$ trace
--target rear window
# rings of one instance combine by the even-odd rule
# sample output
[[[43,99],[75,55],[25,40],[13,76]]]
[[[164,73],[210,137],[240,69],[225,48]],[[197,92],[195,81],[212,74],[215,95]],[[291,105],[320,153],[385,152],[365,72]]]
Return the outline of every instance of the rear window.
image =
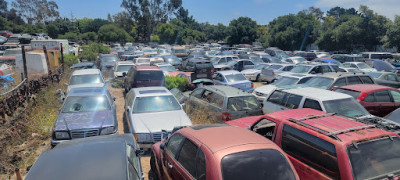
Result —
[[[161,71],[138,71],[136,76],[135,76],[137,81],[156,80],[163,80],[164,78],[163,72]]]
[[[223,179],[232,180],[241,179],[261,180],[269,179],[273,180],[280,179],[290,180],[295,179],[294,174],[287,160],[282,153],[276,150],[272,149],[261,149],[257,150],[245,151],[231,154],[224,156],[221,162],[222,173]]]
[[[360,94],[360,92],[356,91],[349,90],[345,89],[337,89],[334,91],[338,92],[350,95],[351,96],[355,99],[357,99],[357,98]]]
[[[257,99],[253,96],[245,96],[241,97],[232,97],[228,99],[228,109],[231,111],[249,111],[261,108],[259,104]]]
[[[367,141],[360,143],[356,143],[347,147],[347,149],[353,172],[354,176],[354,179],[384,179],[399,175],[400,169],[400,141],[398,137],[392,137],[392,141],[390,138],[385,138],[374,140]]]
[[[370,78],[372,77],[366,76],[359,76],[361,80],[362,80],[364,84],[374,84],[374,81]]]

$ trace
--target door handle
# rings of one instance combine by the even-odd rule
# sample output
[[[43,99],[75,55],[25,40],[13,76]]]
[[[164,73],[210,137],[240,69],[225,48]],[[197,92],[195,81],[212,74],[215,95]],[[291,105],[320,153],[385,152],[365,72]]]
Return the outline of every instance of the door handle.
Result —
[[[170,169],[174,167],[173,166],[171,163],[167,162],[168,169],[169,167]]]
[[[282,110],[284,110],[284,108],[279,108]]]

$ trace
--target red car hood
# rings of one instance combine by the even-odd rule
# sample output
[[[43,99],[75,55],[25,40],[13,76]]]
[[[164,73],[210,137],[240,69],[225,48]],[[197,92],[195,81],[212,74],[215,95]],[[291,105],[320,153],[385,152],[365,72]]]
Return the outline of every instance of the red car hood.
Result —
[[[238,119],[225,122],[227,124],[240,127],[247,128],[252,125],[262,117],[263,116],[250,116],[252,117],[247,117]]]

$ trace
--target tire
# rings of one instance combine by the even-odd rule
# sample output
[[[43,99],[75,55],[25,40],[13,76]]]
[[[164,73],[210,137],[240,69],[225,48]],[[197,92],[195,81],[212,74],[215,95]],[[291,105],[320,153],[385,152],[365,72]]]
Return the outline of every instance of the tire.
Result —
[[[256,80],[254,81],[259,82],[259,79],[260,75],[257,75],[256,78]]]
[[[149,178],[149,179],[158,180],[159,178],[159,177],[156,166],[155,161],[155,157],[153,151],[151,151],[150,166],[151,170],[150,168]],[[151,175],[152,177],[151,179],[150,177]]]

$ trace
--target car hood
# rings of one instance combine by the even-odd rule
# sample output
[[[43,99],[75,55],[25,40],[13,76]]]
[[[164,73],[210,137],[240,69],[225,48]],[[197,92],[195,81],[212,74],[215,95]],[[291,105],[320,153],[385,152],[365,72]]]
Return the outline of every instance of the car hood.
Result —
[[[260,71],[262,70],[252,69],[247,69],[240,72],[243,74],[254,74],[262,72]]]
[[[68,113],[64,113],[60,112],[58,116],[54,127],[54,131],[67,130],[87,129],[96,128],[96,129],[109,126],[115,126],[114,121],[115,123],[115,117],[112,112],[112,110],[103,110],[105,111],[89,112],[82,112]]]
[[[105,67],[103,66],[110,67],[114,67],[115,63],[116,62],[101,62],[101,66],[102,66]]]
[[[219,69],[227,67],[229,68],[230,66],[223,64],[216,64],[218,65],[214,65],[215,70],[216,69]]]
[[[95,83],[91,84],[86,84],[72,85],[68,85],[68,87],[67,92],[68,92],[73,88],[88,87],[104,87],[105,85],[105,83]]]
[[[259,87],[254,90],[256,94],[257,93],[263,93],[261,94],[265,97],[269,95],[271,93],[276,89],[277,89],[277,86],[273,85],[266,85]]]
[[[163,130],[172,131],[174,127],[179,126],[188,126],[192,125],[191,121],[183,110],[178,110],[176,111],[155,112],[151,113],[144,113],[132,114],[132,125],[134,128],[134,132],[137,133],[149,133],[160,132]]]

